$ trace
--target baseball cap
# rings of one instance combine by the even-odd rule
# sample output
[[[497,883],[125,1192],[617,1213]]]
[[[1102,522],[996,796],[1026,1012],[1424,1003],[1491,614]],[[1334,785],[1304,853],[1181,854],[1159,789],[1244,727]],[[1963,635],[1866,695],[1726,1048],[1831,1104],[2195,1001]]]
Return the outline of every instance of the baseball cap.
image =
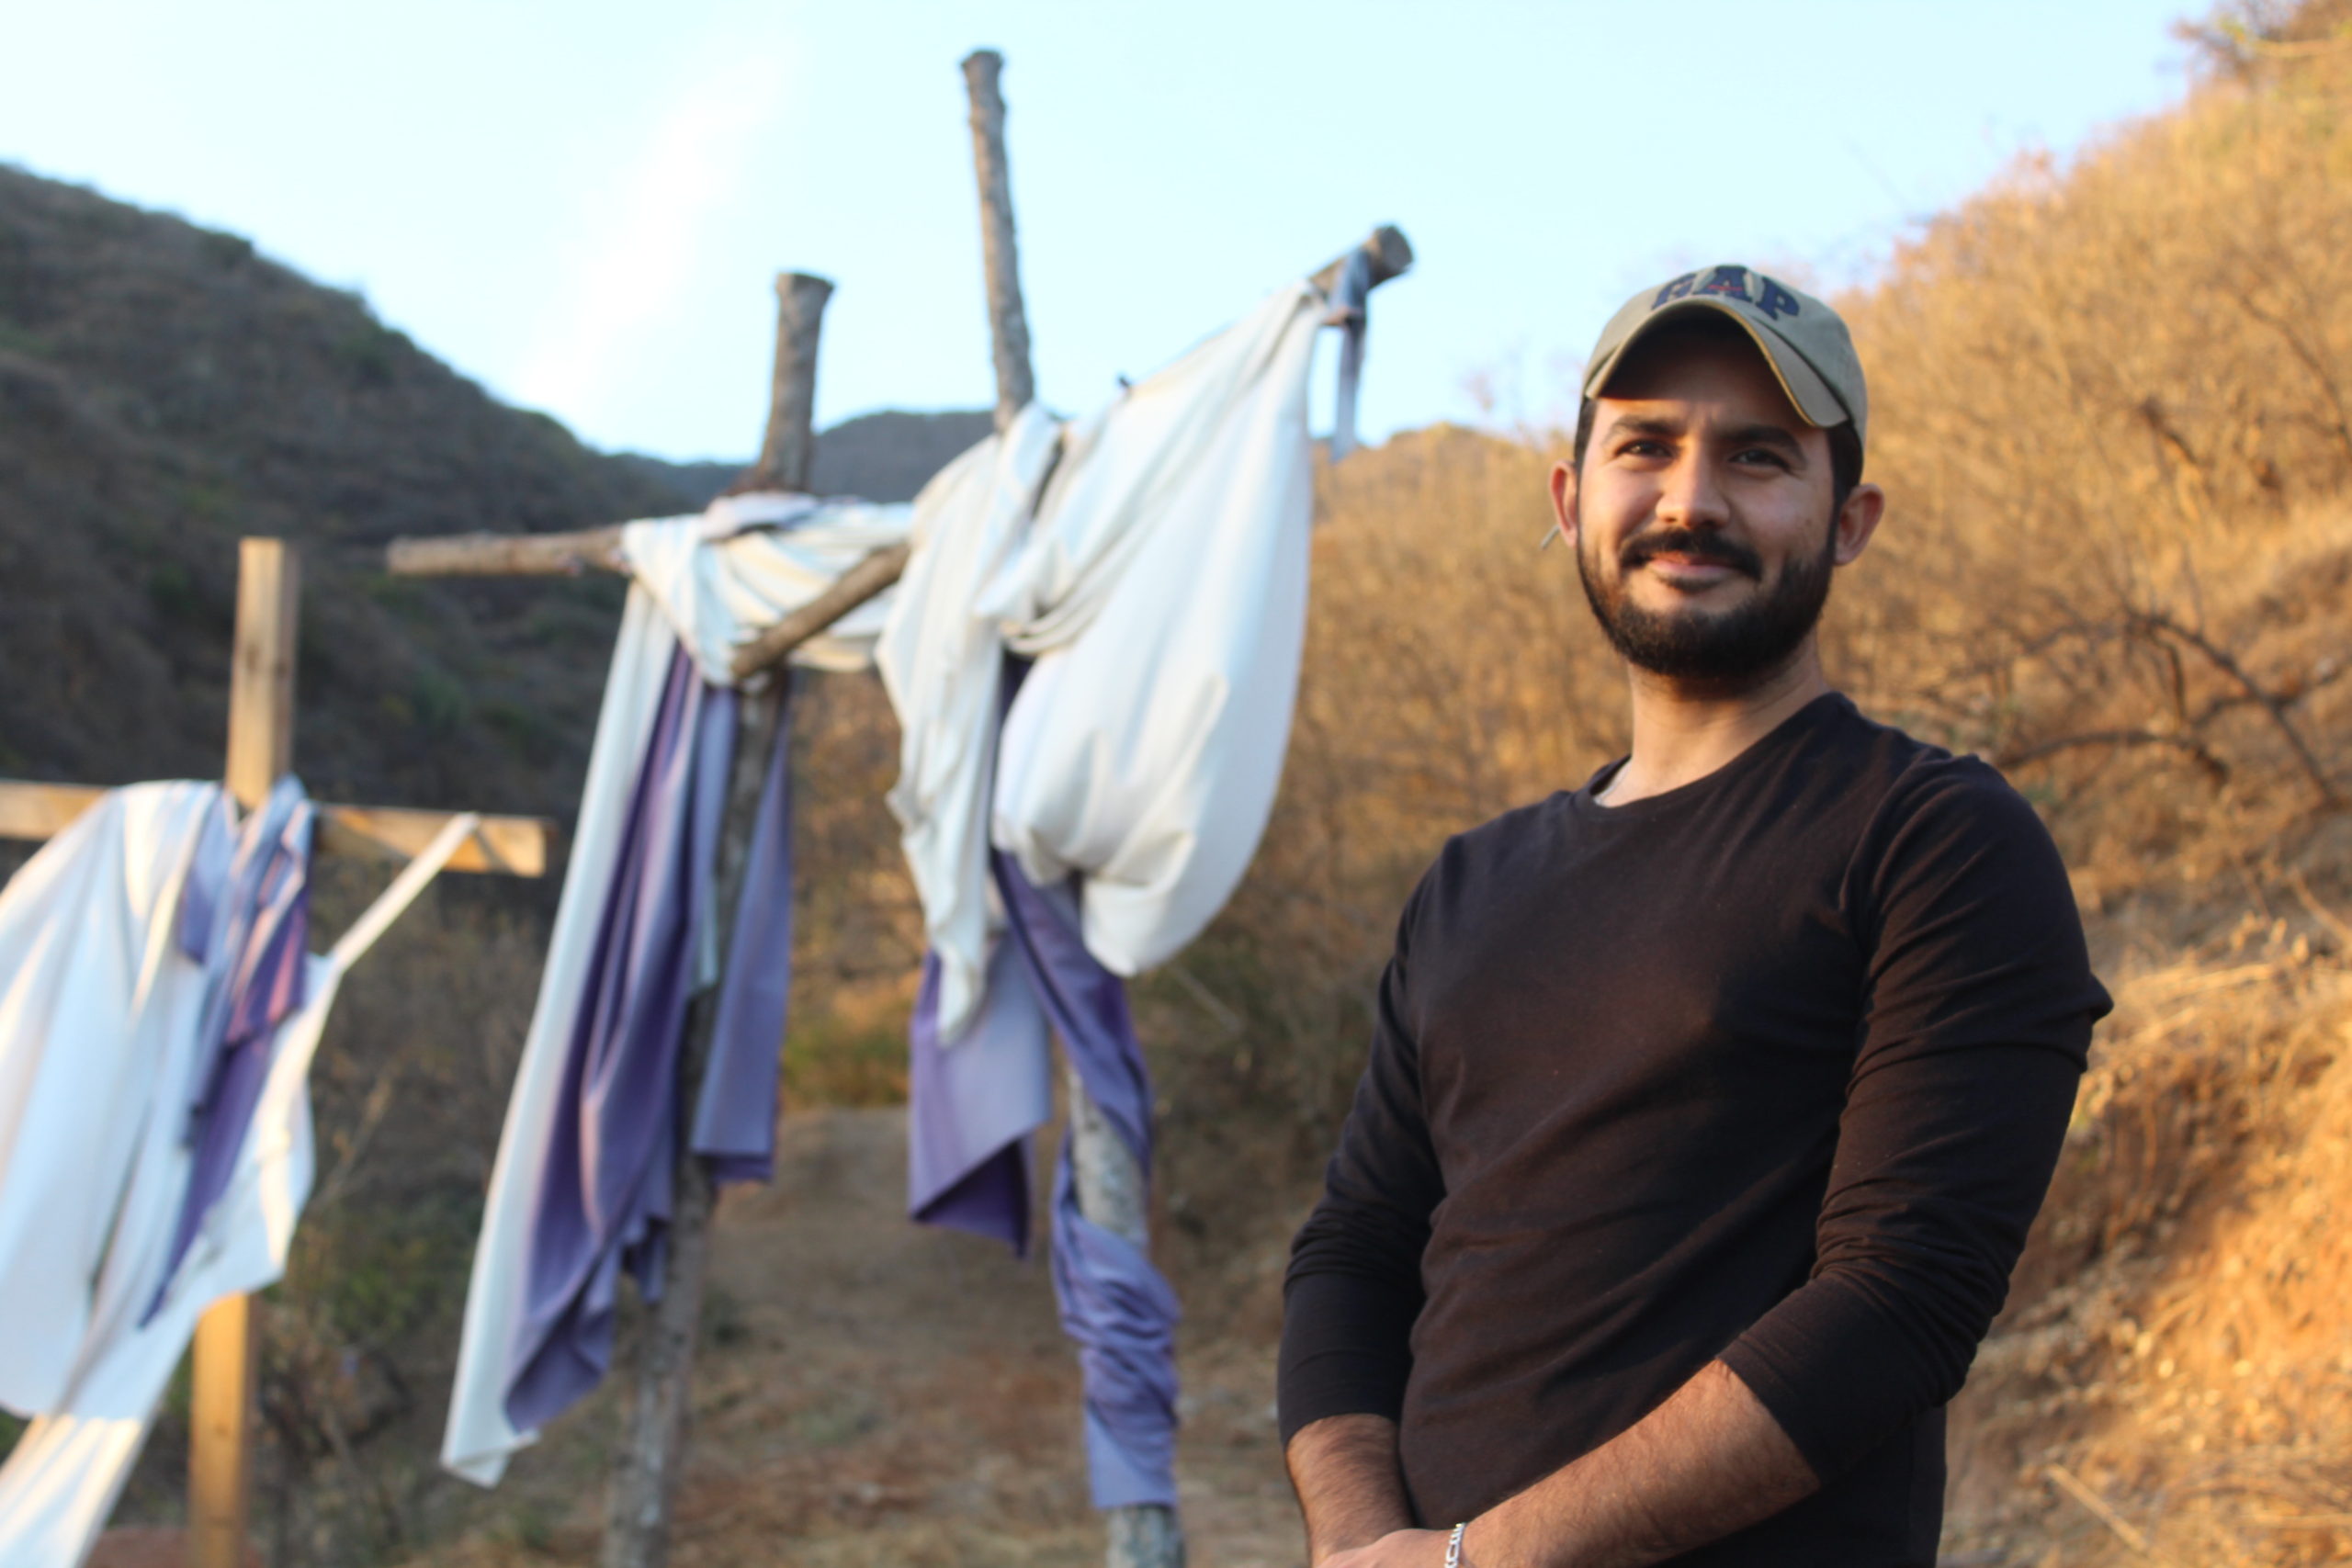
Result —
[[[1744,265],[1730,264],[1700,267],[1634,295],[1607,323],[1593,348],[1581,391],[1585,399],[1598,398],[1630,347],[1661,322],[1694,310],[1713,310],[1736,321],[1761,351],[1794,407],[1808,423],[1820,428],[1851,421],[1858,439],[1866,434],[1867,396],[1862,370],[1846,324],[1827,303]]]

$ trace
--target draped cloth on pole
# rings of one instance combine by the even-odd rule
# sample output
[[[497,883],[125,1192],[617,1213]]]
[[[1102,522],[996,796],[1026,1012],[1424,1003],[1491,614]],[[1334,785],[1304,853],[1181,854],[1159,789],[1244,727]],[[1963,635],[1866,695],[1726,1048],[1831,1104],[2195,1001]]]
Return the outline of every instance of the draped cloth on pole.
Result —
[[[456,818],[323,958],[300,952],[300,982],[283,976],[282,918],[296,902],[281,875],[232,876],[233,807],[217,784],[166,782],[112,791],[44,847],[0,893],[0,1403],[36,1417],[0,1468],[0,1562],[69,1565],[83,1560],[113,1506],[201,1313],[221,1296],[260,1290],[279,1277],[314,1171],[306,1075],[342,976],[465,841],[478,819]],[[278,1018],[266,1034],[235,1036],[259,1067],[250,1094],[233,1090],[229,1111],[191,1128],[189,1106],[224,1081],[221,1023],[242,1006]],[[251,821],[248,846],[285,845],[299,787]],[[197,1174],[211,1160],[210,1196],[184,1236],[179,1224]],[[286,1010],[261,998],[301,998]]]
[[[735,649],[820,591],[868,550],[905,537],[907,509],[770,494],[723,498],[703,514],[628,525],[621,548],[634,579],[611,667],[554,930],[498,1153],[476,1253],[442,1458],[447,1468],[481,1485],[496,1484],[509,1455],[609,1370],[619,1277],[630,1273],[649,1300],[661,1289],[678,1136],[684,1135],[718,1180],[764,1179],[772,1168],[778,1059],[788,992],[791,901],[787,730],[781,724],[763,784],[703,1086],[693,1108],[677,1101],[677,1064],[690,1000],[718,971],[713,857],[738,726],[730,663]],[[827,669],[861,669],[885,608],[877,605],[797,651],[795,662]]]
[[[1119,979],[1172,957],[1221,909],[1254,854],[1279,783],[1304,637],[1313,486],[1306,385],[1317,330],[1337,319],[1350,327],[1340,407],[1351,417],[1369,265],[1345,267],[1335,295],[1295,284],[1087,421],[1063,427],[1034,405],[942,473],[916,501],[911,557],[875,653],[902,724],[901,777],[892,795],[932,945],[911,1032],[910,1205],[914,1216],[1027,1245],[1027,1137],[1049,1114],[1048,1030],[1060,1035],[1090,1093],[1148,1174],[1151,1095]],[[1173,1504],[1175,1296],[1140,1247],[1079,1214],[1066,1145],[1054,1192],[1055,1280],[1065,1326],[1080,1345],[1095,1504]],[[1007,700],[1008,655],[1035,660]]]
[[[211,896],[212,876],[199,875],[189,884],[199,896],[185,902],[179,933],[183,950],[207,965],[208,996],[199,1034],[201,1060],[189,1123],[194,1157],[164,1274],[165,1280],[194,1242],[198,1229],[225,1187],[267,1073],[276,1030],[303,998],[309,918],[309,866],[315,814],[296,778],[281,778],[238,833],[221,894]],[[200,866],[231,838],[222,811],[197,851]],[[162,1306],[161,1285],[150,1314]]]

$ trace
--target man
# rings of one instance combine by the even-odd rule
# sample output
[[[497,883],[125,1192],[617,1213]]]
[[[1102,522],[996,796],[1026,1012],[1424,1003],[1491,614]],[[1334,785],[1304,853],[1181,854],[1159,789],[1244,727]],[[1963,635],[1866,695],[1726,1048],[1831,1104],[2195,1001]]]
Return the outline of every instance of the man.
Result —
[[[1941,1518],[1943,1413],[1995,1312],[2055,1163],[2094,1021],[2106,1011],[2063,867],[2039,818],[1993,770],[1867,720],[1824,679],[1815,631],[1835,570],[1863,554],[1885,502],[1860,476],[1868,404],[1847,328],[1825,303],[1745,267],[1724,265],[1641,292],[1605,328],[1590,359],[1574,458],[1552,472],[1554,507],[1596,616],[1629,669],[1633,749],[1586,784],[1452,840],[1408,901],[1380,990],[1369,1066],[1289,1270],[1281,1376],[1282,1430],[1315,1562],[1334,1568],[1587,1568],[1654,1563],[1929,1568]]]

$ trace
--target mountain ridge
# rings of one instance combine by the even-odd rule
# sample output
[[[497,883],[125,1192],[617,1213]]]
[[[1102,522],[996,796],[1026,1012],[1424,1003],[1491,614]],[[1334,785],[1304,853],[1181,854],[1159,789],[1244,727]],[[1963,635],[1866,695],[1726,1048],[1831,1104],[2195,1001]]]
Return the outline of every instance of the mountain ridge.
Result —
[[[97,783],[218,773],[223,728],[239,536],[279,536],[303,552],[304,591],[295,766],[317,794],[421,806],[469,806],[568,816],[578,793],[622,589],[617,580],[432,582],[385,576],[380,547],[399,535],[561,530],[699,509],[735,472],[725,463],[680,464],[589,448],[549,415],[508,406],[377,318],[358,295],[316,284],[237,237],[0,164],[0,660],[20,678],[0,684],[0,774]],[[891,412],[852,420],[819,434],[815,475],[820,490],[899,501],[989,425],[987,412]]]

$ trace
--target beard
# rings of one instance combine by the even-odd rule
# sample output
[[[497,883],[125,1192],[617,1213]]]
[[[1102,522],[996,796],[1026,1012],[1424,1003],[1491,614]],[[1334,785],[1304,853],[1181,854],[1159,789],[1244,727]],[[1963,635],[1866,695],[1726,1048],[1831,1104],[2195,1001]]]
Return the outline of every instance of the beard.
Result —
[[[1721,614],[1657,612],[1633,603],[1625,586],[1628,576],[1659,553],[1676,553],[1733,569],[1762,585],[1763,563],[1749,546],[1712,533],[1679,528],[1653,529],[1637,534],[1619,549],[1616,573],[1604,577],[1581,540],[1577,552],[1579,575],[1589,604],[1614,650],[1632,666],[1661,677],[1733,692],[1752,688],[1781,670],[1812,633],[1827,603],[1834,567],[1835,528],[1831,527],[1817,553],[1790,558],[1776,580],[1735,609]]]

